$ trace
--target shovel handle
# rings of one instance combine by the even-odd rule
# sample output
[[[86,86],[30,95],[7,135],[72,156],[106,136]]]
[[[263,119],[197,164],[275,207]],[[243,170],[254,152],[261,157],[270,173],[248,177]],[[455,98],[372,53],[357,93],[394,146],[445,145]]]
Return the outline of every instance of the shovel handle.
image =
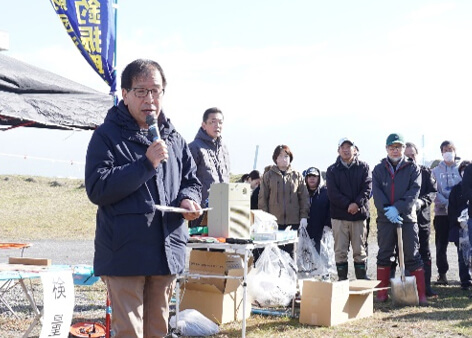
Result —
[[[397,230],[398,250],[398,256],[400,269],[401,275],[401,279],[404,283],[405,279],[405,273],[404,258],[403,245],[402,230],[402,226],[401,224],[397,224]]]

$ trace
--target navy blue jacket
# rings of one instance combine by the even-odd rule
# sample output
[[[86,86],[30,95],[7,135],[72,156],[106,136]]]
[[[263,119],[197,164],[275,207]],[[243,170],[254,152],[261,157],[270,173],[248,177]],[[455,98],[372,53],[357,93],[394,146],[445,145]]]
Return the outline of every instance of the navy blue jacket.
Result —
[[[369,200],[372,188],[372,176],[368,164],[360,160],[356,157],[348,169],[341,161],[341,159],[338,155],[337,161],[327,169],[326,176],[326,184],[328,191],[328,195],[330,202],[330,210],[331,218],[340,220],[351,221],[365,220],[369,215]],[[353,215],[347,212],[348,206],[352,203],[356,203],[361,211]]]
[[[460,234],[459,231],[461,228],[458,219],[464,209],[468,208],[467,199],[463,196],[462,191],[462,184],[458,183],[457,185],[453,186],[449,195],[448,211],[449,225],[449,241],[452,242],[458,243]]]
[[[421,186],[419,195],[418,199],[422,201],[421,208],[417,212],[417,222],[419,226],[426,225],[430,225],[431,219],[431,205],[434,200],[437,190],[437,185],[436,181],[432,175],[430,169],[424,166],[419,165],[421,173]]]
[[[316,246],[319,252],[320,243],[323,233],[323,229],[325,225],[331,227],[330,208],[330,203],[328,198],[327,189],[325,185],[317,188],[313,193],[310,198],[310,208],[307,229],[309,235],[315,242]]]
[[[169,158],[156,169],[144,154],[151,143],[147,130],[141,130],[122,101],[117,106],[110,109],[103,124],[97,128],[93,134],[88,147],[86,159],[85,178],[86,191],[90,200],[98,206],[96,221],[94,271],[96,275],[124,276],[163,275],[180,273],[184,270],[188,230],[180,213],[163,213],[155,209],[155,204],[179,206],[182,199],[186,198],[201,203],[201,185],[196,176],[196,167],[186,142],[161,111],[158,124],[162,138],[168,146]]]
[[[468,205],[468,209],[469,219],[472,218],[472,165],[468,165],[464,170],[463,174],[463,178],[461,183],[462,187],[462,193],[463,195],[465,200],[469,202]]]

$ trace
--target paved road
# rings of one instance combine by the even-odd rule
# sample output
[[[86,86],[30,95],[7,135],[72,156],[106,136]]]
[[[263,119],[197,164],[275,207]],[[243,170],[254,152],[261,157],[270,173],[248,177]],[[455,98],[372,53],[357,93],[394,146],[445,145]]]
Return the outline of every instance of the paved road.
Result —
[[[32,241],[33,246],[25,250],[24,256],[40,258],[51,258],[53,264],[66,264],[70,265],[83,264],[92,265],[93,259],[93,240],[74,241],[70,240],[65,241],[51,240],[42,240],[38,241]],[[453,242],[448,245],[448,260],[450,265],[450,269],[448,273],[448,279],[451,281],[459,281],[457,257],[457,252]],[[376,256],[378,247],[374,239],[369,245],[368,276],[372,279],[376,278]],[[0,263],[7,262],[9,256],[20,256],[20,250],[3,250],[0,253]],[[432,243],[431,247],[433,258],[432,281],[436,281],[437,273],[434,257],[435,252],[434,243]],[[349,278],[354,279],[355,277],[352,260],[352,255],[351,253],[349,273]]]
[[[68,240],[42,240],[38,241],[32,241],[28,242],[33,244],[31,247],[24,250],[24,257],[49,258],[52,260],[52,264],[65,264],[70,265],[83,264],[92,265],[93,259],[93,240],[76,241]],[[2,263],[7,262],[9,256],[16,257],[20,257],[22,251],[14,249],[15,250],[0,250],[0,262]]]

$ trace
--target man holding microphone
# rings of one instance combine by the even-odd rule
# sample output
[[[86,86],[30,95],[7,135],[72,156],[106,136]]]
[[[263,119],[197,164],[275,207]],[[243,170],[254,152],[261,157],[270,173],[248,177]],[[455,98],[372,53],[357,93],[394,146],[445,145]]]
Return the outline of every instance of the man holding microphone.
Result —
[[[87,151],[85,175],[85,184],[89,199],[98,206],[96,222],[94,265],[94,273],[106,282],[113,312],[112,319],[112,329],[117,337],[162,337],[167,335],[169,309],[169,303],[175,283],[175,276],[184,270],[188,230],[184,221],[197,219],[201,214],[201,185],[196,176],[196,167],[186,142],[162,111],[162,102],[167,80],[159,64],[151,60],[135,60],[127,66],[122,73],[121,82],[123,100],[109,111],[104,122],[93,134]],[[157,211],[156,205],[172,206],[187,209],[188,213],[174,213]],[[158,123],[150,122],[148,116],[154,116]]]

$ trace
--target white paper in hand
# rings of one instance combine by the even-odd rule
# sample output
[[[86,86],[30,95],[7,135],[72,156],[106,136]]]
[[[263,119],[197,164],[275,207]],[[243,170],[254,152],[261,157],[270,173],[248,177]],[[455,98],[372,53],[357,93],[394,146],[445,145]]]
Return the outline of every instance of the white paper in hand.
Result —
[[[156,205],[156,209],[165,212],[184,213],[191,213],[200,211],[204,212],[205,211],[211,210],[213,208],[204,208],[200,210],[194,211],[178,207],[166,206],[160,205]]]

